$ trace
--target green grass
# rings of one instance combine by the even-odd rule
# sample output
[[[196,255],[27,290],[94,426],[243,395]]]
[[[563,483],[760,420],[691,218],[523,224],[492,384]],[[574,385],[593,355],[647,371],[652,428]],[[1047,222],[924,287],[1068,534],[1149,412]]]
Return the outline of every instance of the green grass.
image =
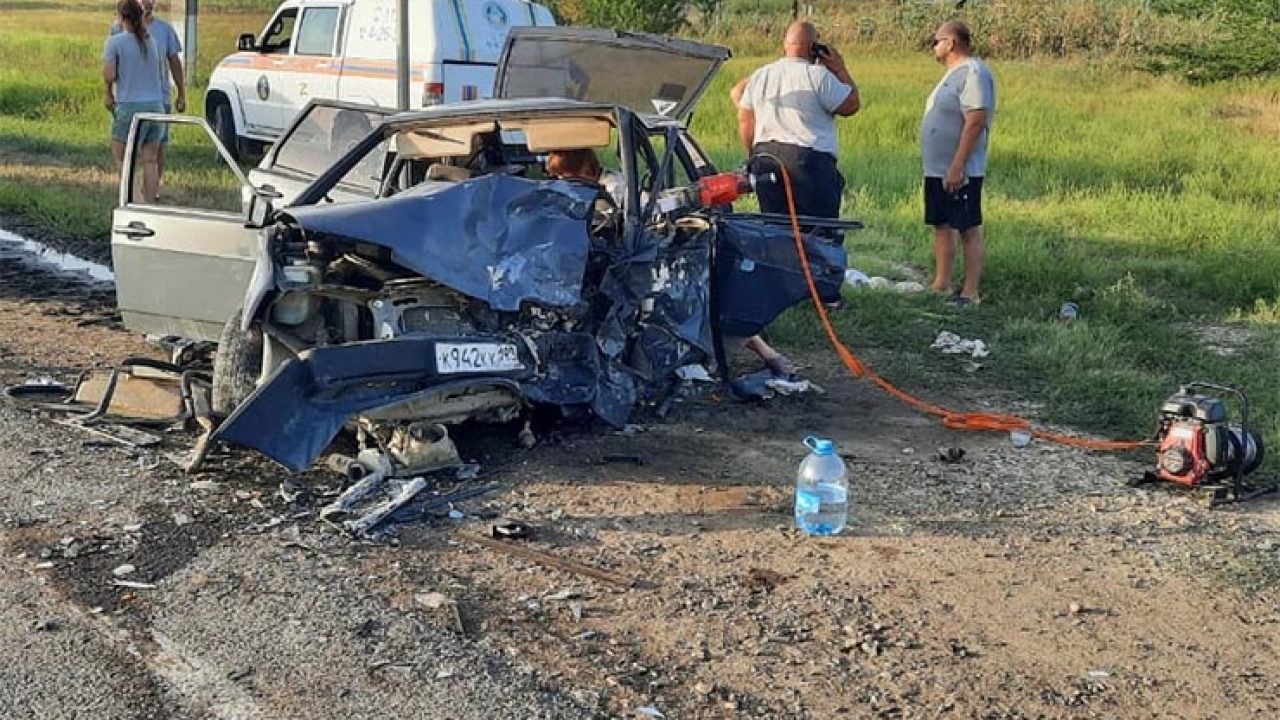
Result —
[[[870,291],[856,292],[834,318],[849,345],[873,359],[879,372],[923,395],[1008,397],[1007,391],[1043,404],[1042,419],[1127,438],[1148,434],[1160,401],[1182,380],[1210,379],[1248,390],[1268,445],[1280,448],[1280,398],[1276,372],[1280,349],[1280,152],[1280,82],[1254,82],[1196,88],[1096,61],[995,61],[1001,101],[993,136],[986,205],[989,253],[983,306],[962,314],[947,310],[935,298]],[[110,14],[94,3],[77,10],[0,9],[0,57],[25,59],[0,66],[0,212],[18,212],[56,232],[106,241],[117,183],[107,147],[108,115],[99,105],[98,54]],[[859,51],[848,56],[865,98],[862,114],[841,122],[842,166],[852,193],[844,212],[869,224],[849,239],[851,263],[862,269],[900,279],[899,264],[926,274],[932,263],[931,235],[921,221],[917,131],[924,100],[940,71],[924,54]],[[694,120],[694,131],[721,166],[734,167],[742,160],[726,90],[765,57],[730,61],[708,92]],[[263,15],[226,13],[203,17],[202,77],[242,30],[260,28]],[[977,374],[926,349],[941,328],[987,339],[993,354]],[[824,342],[810,308],[796,308],[771,328],[773,339],[788,347],[821,348]],[[209,164],[185,170],[172,162],[165,186],[197,191],[211,182]],[[1200,333],[1224,325],[1238,332],[1230,358],[1212,354]],[[1081,304],[1081,318],[1071,325],[1056,322],[1056,309],[1068,298]],[[191,92],[191,112],[202,113],[201,92]]]

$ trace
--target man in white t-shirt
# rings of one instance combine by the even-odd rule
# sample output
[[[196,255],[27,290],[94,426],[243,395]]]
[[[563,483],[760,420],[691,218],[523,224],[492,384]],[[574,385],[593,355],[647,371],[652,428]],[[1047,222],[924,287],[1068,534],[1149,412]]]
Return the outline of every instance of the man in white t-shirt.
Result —
[[[781,163],[790,178],[797,215],[837,219],[846,182],[837,167],[839,146],[834,119],[854,115],[861,107],[859,93],[839,51],[818,42],[816,26],[806,21],[795,21],[787,28],[782,58],[758,69],[731,89],[731,97],[738,108],[740,140],[756,172],[766,173]],[[767,344],[760,336],[745,339],[744,347],[756,353],[776,376],[790,376],[794,370],[789,359]],[[781,177],[777,183],[761,183],[755,188],[762,212],[784,214],[790,213]],[[838,302],[838,298],[823,298],[829,302]]]
[[[817,29],[810,22],[796,21],[789,26],[785,37],[783,58],[758,69],[734,88],[731,94],[738,108],[740,139],[748,155],[754,158],[754,167],[767,172],[771,164],[782,163],[791,178],[798,214],[826,218],[838,218],[845,180],[837,168],[839,149],[835,118],[853,116],[861,108],[860,95],[841,55],[835,48],[819,43]],[[762,210],[767,213],[788,213],[785,191],[780,183],[760,185],[758,195]]]

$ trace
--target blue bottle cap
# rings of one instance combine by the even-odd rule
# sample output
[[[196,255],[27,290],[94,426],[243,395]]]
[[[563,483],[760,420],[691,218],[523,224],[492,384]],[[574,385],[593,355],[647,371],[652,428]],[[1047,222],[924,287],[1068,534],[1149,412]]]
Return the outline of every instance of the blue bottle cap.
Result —
[[[835,443],[831,440],[819,438],[815,436],[809,436],[804,439],[804,445],[810,449],[814,454],[826,456],[835,454]]]

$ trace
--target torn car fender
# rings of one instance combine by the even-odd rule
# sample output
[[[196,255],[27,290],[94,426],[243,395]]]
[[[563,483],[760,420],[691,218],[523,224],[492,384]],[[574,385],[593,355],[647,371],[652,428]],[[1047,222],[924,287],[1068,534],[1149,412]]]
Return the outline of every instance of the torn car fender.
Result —
[[[280,225],[274,225],[263,228],[258,234],[258,242],[254,268],[249,281],[241,307],[240,328],[241,332],[248,332],[257,316],[260,306],[274,287],[274,263],[271,253],[271,246]]]

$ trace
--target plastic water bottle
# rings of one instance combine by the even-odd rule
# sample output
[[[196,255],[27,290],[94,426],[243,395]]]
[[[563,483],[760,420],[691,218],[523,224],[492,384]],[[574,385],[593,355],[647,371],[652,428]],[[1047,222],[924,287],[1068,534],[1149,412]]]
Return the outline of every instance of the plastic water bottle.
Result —
[[[844,528],[847,518],[848,496],[847,471],[844,463],[837,453],[834,442],[830,440],[809,436],[803,442],[811,451],[801,463],[797,473],[795,497],[795,521],[798,528],[809,535],[825,536],[837,534]]]

